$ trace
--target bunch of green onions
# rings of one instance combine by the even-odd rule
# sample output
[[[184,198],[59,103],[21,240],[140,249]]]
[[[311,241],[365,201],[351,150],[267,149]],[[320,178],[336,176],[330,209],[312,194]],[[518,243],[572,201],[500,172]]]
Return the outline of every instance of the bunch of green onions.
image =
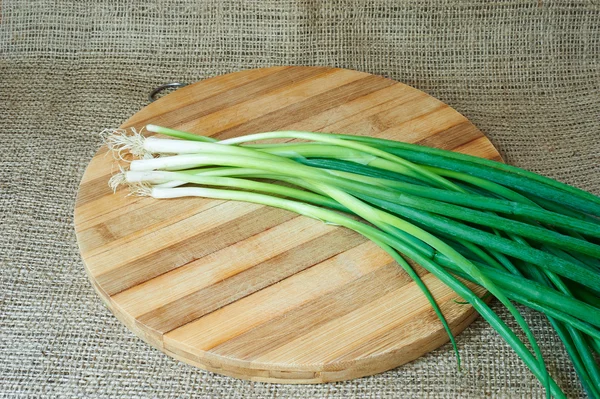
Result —
[[[104,137],[108,146],[120,157],[127,151],[141,159],[131,161],[129,170],[111,177],[110,185],[114,188],[123,183],[133,185],[135,193],[161,199],[193,196],[251,202],[280,208],[356,231],[386,251],[415,281],[427,297],[449,336],[460,366],[460,358],[452,332],[432,295],[404,257],[411,259],[441,280],[474,307],[505,340],[546,388],[547,396],[566,397],[548,373],[536,340],[514,302],[544,313],[562,341],[585,390],[590,397],[600,398],[600,370],[594,356],[600,352],[600,197],[513,166],[458,153],[371,137],[291,131],[261,133],[219,140],[148,124],[147,131],[173,138],[159,138],[114,131]],[[485,303],[458,278],[473,282],[483,287],[506,307],[524,333],[530,348]],[[261,140],[284,139],[282,144],[261,144]]]

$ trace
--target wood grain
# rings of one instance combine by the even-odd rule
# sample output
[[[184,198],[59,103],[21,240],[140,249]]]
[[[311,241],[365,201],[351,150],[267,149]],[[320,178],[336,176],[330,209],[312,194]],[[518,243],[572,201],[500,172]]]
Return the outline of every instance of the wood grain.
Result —
[[[355,378],[388,370],[412,360],[449,341],[441,325],[419,289],[386,253],[354,232],[280,210],[254,204],[198,198],[170,200],[158,200],[127,196],[124,189],[113,194],[106,183],[118,165],[103,147],[91,161],[81,181],[75,209],[75,228],[86,271],[94,288],[116,317],[140,337],[174,358],[217,373],[251,380],[290,383],[317,383]],[[399,82],[357,71],[320,67],[275,67],[238,72],[209,79],[178,90],[137,112],[122,127],[139,129],[150,123],[222,138],[263,131],[292,129],[365,135],[422,144],[500,160],[499,154],[478,129],[454,109],[424,93]],[[476,317],[472,307],[455,303],[458,296],[421,268],[417,268],[457,334]]]

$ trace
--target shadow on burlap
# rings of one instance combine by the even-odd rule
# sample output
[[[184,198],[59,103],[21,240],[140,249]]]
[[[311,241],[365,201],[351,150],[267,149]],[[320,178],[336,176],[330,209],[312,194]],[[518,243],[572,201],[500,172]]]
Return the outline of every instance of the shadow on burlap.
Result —
[[[346,1],[328,3],[297,1],[205,1],[201,5],[171,0],[143,2],[109,1],[4,1],[1,8],[0,41],[0,167],[1,262],[0,275],[0,397],[321,398],[415,398],[544,397],[543,389],[517,357],[485,323],[478,320],[458,338],[465,369],[458,373],[452,350],[448,345],[396,370],[348,382],[310,386],[291,386],[246,382],[201,371],[171,359],[134,336],[103,307],[87,281],[74,236],[72,215],[77,186],[86,166],[99,145],[98,131],[118,125],[146,104],[146,97],[150,89],[169,81],[193,81],[242,69],[284,64],[338,66],[384,75],[424,90],[459,110],[492,139],[508,162],[600,194],[600,7],[593,2],[511,1],[494,2]],[[540,342],[552,374],[570,397],[584,396],[560,343],[541,316],[524,312]]]

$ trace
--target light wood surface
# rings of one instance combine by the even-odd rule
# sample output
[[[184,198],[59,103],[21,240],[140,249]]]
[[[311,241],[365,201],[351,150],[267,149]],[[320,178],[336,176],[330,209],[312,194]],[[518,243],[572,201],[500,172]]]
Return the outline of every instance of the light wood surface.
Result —
[[[146,341],[171,356],[210,371],[251,380],[290,383],[314,383],[350,379],[385,371],[410,361],[448,342],[445,332],[422,293],[389,256],[356,233],[284,211],[253,204],[199,198],[163,200],[126,196],[125,188],[113,195],[106,182],[119,165],[102,147],[90,163],[81,182],[75,210],[75,228],[85,268],[96,291],[119,320]],[[216,77],[182,88],[139,111],[122,126],[140,128],[150,123],[220,138],[271,130],[293,129],[366,135],[423,144],[499,160],[498,152],[476,127],[449,106],[414,88],[382,77],[349,70],[320,67],[277,67],[244,71]],[[423,269],[418,269],[457,334],[476,317],[471,307],[454,302],[460,298]]]

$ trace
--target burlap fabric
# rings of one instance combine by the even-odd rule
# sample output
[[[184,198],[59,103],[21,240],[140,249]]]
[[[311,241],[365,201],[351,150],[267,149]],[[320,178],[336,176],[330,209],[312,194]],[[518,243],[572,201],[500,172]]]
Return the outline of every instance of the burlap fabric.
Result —
[[[118,125],[146,104],[147,93],[156,86],[174,80],[190,82],[241,69],[286,64],[339,66],[388,76],[430,93],[466,115],[491,138],[509,162],[600,194],[600,7],[597,2],[509,1],[333,1],[219,1],[189,2],[173,0],[147,1],[3,1],[0,29],[0,246],[0,397],[99,398],[416,398],[543,397],[543,390],[519,360],[485,323],[477,320],[458,340],[465,364],[460,373],[448,345],[412,363],[379,375],[347,382],[310,386],[290,386],[247,382],[205,372],[175,361],[136,338],[104,308],[86,279],[74,236],[72,214],[79,179],[99,144],[98,131]],[[584,395],[561,346],[541,316],[526,312],[545,354],[552,374],[572,398]]]

